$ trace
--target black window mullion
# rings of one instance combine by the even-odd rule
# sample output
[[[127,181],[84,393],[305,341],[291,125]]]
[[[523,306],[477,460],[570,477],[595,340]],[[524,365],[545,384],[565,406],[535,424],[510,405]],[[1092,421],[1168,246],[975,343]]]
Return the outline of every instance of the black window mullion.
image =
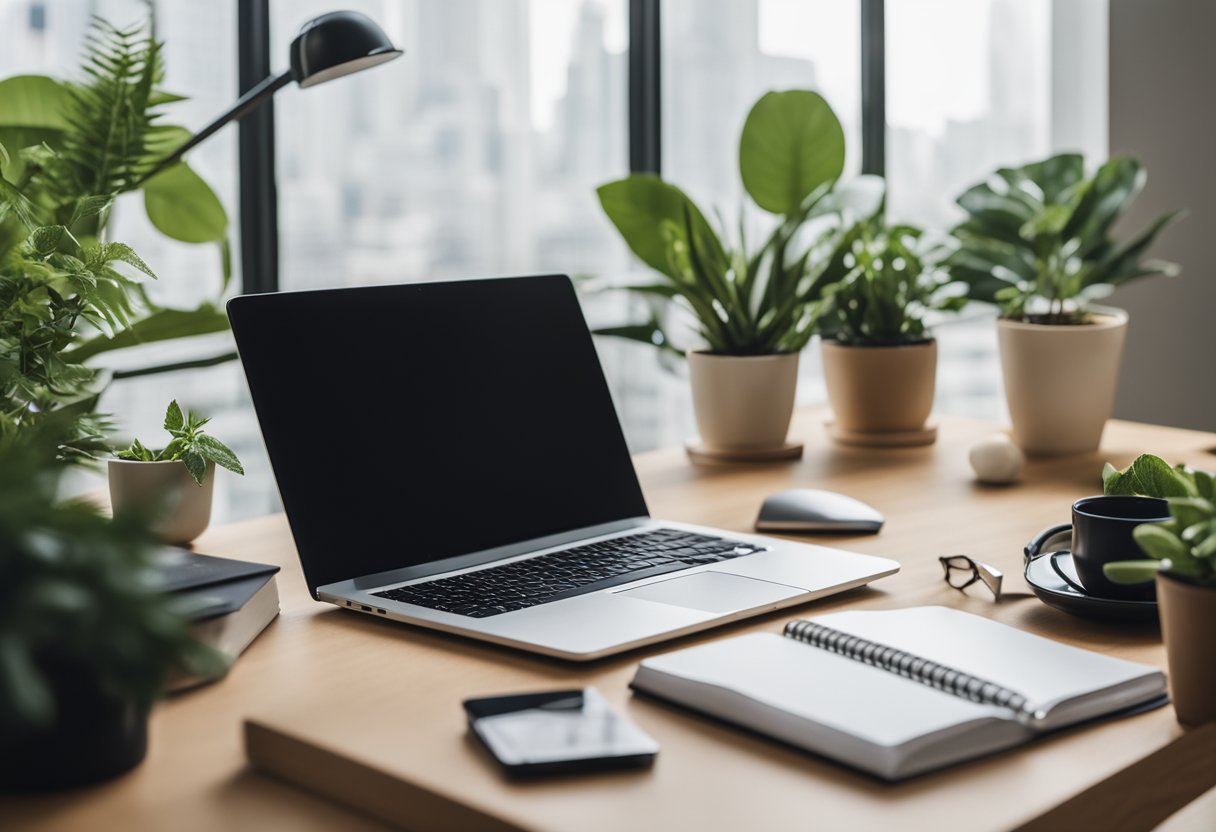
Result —
[[[239,178],[241,273],[242,291],[246,293],[274,292],[279,288],[278,253],[277,193],[275,173],[275,140],[273,100],[269,100],[239,121]],[[238,69],[240,93],[243,94],[271,74],[269,0],[238,0]]]
[[[660,0],[630,0],[629,9],[628,88],[629,138],[630,168],[632,172],[661,174],[661,87]]]
[[[861,0],[861,12],[862,156],[862,173],[885,176],[886,146],[885,59],[885,0]]]

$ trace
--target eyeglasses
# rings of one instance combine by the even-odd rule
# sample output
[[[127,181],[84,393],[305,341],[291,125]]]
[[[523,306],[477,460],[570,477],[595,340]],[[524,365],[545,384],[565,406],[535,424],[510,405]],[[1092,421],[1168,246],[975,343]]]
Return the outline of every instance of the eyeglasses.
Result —
[[[966,555],[955,555],[938,558],[942,565],[946,582],[955,589],[962,591],[976,582],[981,582],[993,593],[995,600],[1000,600],[1003,576],[999,570],[988,564],[974,560]]]

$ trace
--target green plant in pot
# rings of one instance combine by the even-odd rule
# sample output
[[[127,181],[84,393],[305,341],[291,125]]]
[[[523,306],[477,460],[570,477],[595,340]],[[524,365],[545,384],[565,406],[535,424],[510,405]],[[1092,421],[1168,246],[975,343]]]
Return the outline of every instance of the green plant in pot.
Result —
[[[64,436],[48,432],[73,427],[58,417],[16,438],[0,439],[0,609],[0,791],[30,791],[77,786],[116,776],[140,762],[146,750],[148,713],[171,669],[212,677],[224,671],[223,659],[188,636],[186,620],[169,595],[157,591],[153,566],[155,547],[143,520],[138,514],[112,520],[85,502],[57,503],[56,494],[66,463],[55,453]]]
[[[1113,405],[1128,320],[1126,312],[1090,305],[1116,287],[1146,276],[1177,274],[1177,265],[1145,258],[1159,232],[1178,217],[1178,212],[1165,213],[1147,227],[1116,241],[1111,229],[1145,184],[1146,174],[1138,160],[1114,157],[1088,175],[1081,155],[1063,154],[1017,168],[1003,168],[956,199],[968,216],[952,231],[959,244],[947,263],[955,277],[967,283],[970,299],[1000,306],[998,333],[1003,375],[1014,440],[1027,452],[1048,455],[1096,450]]]
[[[1148,559],[1108,563],[1103,570],[1111,582],[1138,583],[1155,578],[1161,626],[1166,647],[1173,704],[1180,722],[1199,725],[1216,719],[1216,477],[1205,471],[1176,469],[1185,490],[1194,492],[1186,496],[1167,496],[1171,520],[1137,526],[1132,534]]]
[[[200,535],[209,525],[216,465],[243,476],[244,470],[236,454],[224,443],[202,430],[210,421],[191,412],[185,414],[175,399],[167,408],[163,426],[172,438],[161,450],[151,450],[136,438],[129,448],[118,451],[108,462],[109,486],[114,515],[120,517],[132,512],[150,517],[152,531],[164,542],[172,544],[188,543]]]
[[[161,44],[135,30],[119,30],[95,19],[88,43],[81,82],[66,82],[40,76],[19,76],[0,81],[0,435],[30,428],[57,411],[75,420],[60,452],[69,457],[94,456],[104,449],[105,422],[93,414],[100,394],[110,377],[85,364],[102,353],[148,342],[225,330],[226,315],[210,303],[193,310],[167,309],[152,302],[140,281],[154,277],[151,269],[131,247],[107,238],[107,226],[120,195],[142,191],[146,213],[154,227],[176,240],[217,245],[225,283],[228,275],[227,217],[211,189],[182,162],[149,177],[158,160],[190,137],[185,129],[162,123],[164,109],[181,98],[161,90]]]
[[[839,225],[829,220],[849,210],[868,216],[882,196],[874,177],[861,177],[846,188],[834,187],[845,165],[843,128],[827,102],[816,93],[799,90],[767,93],[752,107],[743,128],[738,149],[743,186],[755,205],[772,216],[772,229],[759,244],[748,243],[742,218],[732,241],[724,228],[715,229],[698,206],[679,188],[653,175],[634,175],[598,188],[601,205],[635,255],[658,275],[659,281],[623,287],[656,303],[658,310],[648,323],[598,330],[602,334],[632,338],[687,357],[702,450],[711,455],[740,458],[783,452],[795,396],[798,355],[812,336],[812,307],[826,282],[820,254]],[[693,321],[697,342],[685,351],[670,334],[671,317],[680,314]]]
[[[816,329],[821,333],[825,382],[835,417],[830,431],[838,442],[866,445],[907,445],[932,443],[936,431],[925,427],[935,395],[936,343],[924,318],[933,312],[958,311],[967,301],[940,265],[945,249],[911,225],[885,225],[880,215],[859,221],[843,235],[825,273],[842,275],[826,287],[816,309]]]

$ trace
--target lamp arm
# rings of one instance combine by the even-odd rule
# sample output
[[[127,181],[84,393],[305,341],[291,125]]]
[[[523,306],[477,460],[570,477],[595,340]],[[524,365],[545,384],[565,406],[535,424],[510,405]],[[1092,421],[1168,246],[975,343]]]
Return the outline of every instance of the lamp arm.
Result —
[[[187,141],[159,161],[139,179],[137,185],[141,185],[156,174],[178,161],[190,150],[207,139],[231,121],[242,119],[280,89],[294,80],[290,69],[276,76],[272,75],[250,89],[235,102],[232,107],[194,135]]]

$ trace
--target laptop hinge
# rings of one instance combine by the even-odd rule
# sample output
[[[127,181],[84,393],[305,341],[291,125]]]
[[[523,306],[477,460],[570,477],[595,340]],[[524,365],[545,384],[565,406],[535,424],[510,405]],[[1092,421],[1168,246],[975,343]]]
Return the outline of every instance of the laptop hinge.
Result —
[[[365,591],[387,585],[476,566],[550,548],[562,546],[601,536],[639,528],[652,523],[651,517],[641,516],[591,526],[508,545],[394,570],[387,571],[327,585],[317,588],[316,593],[325,592],[335,593],[345,590]]]

